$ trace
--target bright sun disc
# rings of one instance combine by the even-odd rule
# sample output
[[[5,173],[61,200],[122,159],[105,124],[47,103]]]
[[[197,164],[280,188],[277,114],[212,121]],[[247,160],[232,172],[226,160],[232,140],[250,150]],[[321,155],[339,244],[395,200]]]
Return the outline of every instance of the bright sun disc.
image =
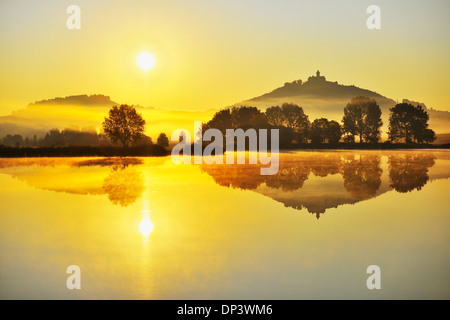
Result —
[[[153,69],[156,63],[156,60],[153,54],[147,51],[144,51],[139,54],[137,58],[137,64],[141,70],[146,71]]]

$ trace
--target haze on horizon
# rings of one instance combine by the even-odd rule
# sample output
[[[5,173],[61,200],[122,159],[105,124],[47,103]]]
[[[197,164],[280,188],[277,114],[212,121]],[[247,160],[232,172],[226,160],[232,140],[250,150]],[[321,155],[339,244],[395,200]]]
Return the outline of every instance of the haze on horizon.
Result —
[[[193,1],[136,1],[131,4],[123,0],[103,1],[34,1],[28,0],[2,1],[0,3],[0,39],[2,46],[0,53],[0,115],[6,115],[35,101],[79,94],[106,94],[116,101],[131,104],[189,110],[198,110],[223,107],[262,94],[280,86],[287,81],[306,79],[319,68],[329,80],[372,90],[392,99],[409,99],[422,102],[432,108],[450,111],[448,96],[450,89],[450,64],[447,59],[450,49],[450,22],[447,18],[450,6],[447,0],[419,1],[375,1],[381,7],[381,30],[366,29],[367,7],[373,2],[351,0],[343,2],[331,1],[236,1],[197,0]],[[66,7],[76,3],[81,9],[81,30],[69,30],[66,26]],[[137,55],[146,49],[155,55],[157,62],[153,70],[145,73],[137,67],[135,61]]]

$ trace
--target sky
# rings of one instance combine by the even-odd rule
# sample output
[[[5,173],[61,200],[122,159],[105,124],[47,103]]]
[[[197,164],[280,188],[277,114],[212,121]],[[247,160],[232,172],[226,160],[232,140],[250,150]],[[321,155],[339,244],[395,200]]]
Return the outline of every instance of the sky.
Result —
[[[41,0],[0,0],[0,115],[6,115],[35,101],[78,94],[105,94],[116,102],[173,109],[198,110],[223,107],[266,93],[290,81],[301,79],[305,80],[319,69],[328,80],[372,90],[390,98],[400,100],[404,98],[425,103],[429,107],[450,111],[448,96],[450,89],[450,0],[415,1],[313,0],[169,0],[162,1],[84,0],[57,1]],[[381,30],[369,30],[366,26],[367,6],[377,4],[381,10]],[[141,71],[136,64],[137,54],[146,50],[152,52],[156,58],[156,67],[148,72]],[[81,29],[69,30],[66,25],[67,15],[66,10],[69,5],[78,5],[81,10]]]

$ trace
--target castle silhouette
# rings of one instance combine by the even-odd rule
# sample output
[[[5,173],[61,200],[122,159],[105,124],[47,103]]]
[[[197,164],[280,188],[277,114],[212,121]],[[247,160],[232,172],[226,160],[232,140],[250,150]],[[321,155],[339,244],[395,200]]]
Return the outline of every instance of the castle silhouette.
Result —
[[[308,82],[314,83],[325,82],[326,82],[326,78],[325,77],[320,75],[320,71],[318,70],[317,69],[316,76],[311,76],[308,78]]]

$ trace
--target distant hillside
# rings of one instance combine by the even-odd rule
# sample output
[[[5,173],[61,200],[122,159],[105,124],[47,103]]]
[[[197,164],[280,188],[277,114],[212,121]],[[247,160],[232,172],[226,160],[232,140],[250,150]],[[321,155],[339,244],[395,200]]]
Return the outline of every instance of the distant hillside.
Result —
[[[73,95],[75,96],[62,97],[58,97],[51,99],[46,100],[38,101],[34,103],[30,104],[30,106],[37,105],[77,105],[94,106],[99,105],[108,106],[117,105],[119,104],[111,100],[109,96],[101,95]]]
[[[236,103],[235,105],[249,105],[258,107],[264,110],[271,106],[280,105],[285,102],[294,103],[302,107],[311,121],[317,118],[323,117],[340,122],[343,115],[343,110],[346,105],[353,97],[360,96],[366,96],[375,99],[380,106],[382,113],[382,118],[384,125],[382,129],[385,135],[388,129],[389,108],[393,107],[397,102],[378,93],[352,85],[343,85],[336,82],[329,81],[317,71],[316,75],[309,77],[307,81],[298,80],[286,83],[281,87],[277,88],[272,91],[253,98]],[[444,111],[440,111],[428,108],[422,103],[412,102],[404,98],[404,102],[409,102],[423,105],[430,114],[430,127],[438,133],[450,133],[450,112]]]
[[[109,109],[115,105],[128,103],[126,101],[119,103],[114,101],[108,96],[97,94],[99,95],[77,95],[65,97],[59,97],[35,102],[30,104],[23,109],[14,112],[10,115],[4,116],[0,116],[0,139],[9,134],[15,135],[16,134],[31,138],[35,133],[38,138],[43,137],[52,128],[62,129],[69,128],[100,132],[103,120],[108,114]],[[182,128],[193,131],[193,122],[196,120],[208,121],[214,113],[214,110],[200,111],[165,110],[152,107],[146,107],[135,105],[138,112],[142,114],[147,124],[147,132],[155,141],[160,132],[165,132],[169,136],[175,129]]]
[[[61,97],[29,103],[25,108],[14,112],[10,115],[0,117],[0,138],[7,134],[18,134],[24,136],[32,137],[35,133],[38,137],[42,137],[48,130],[54,128],[62,129],[67,128],[82,128],[91,130],[96,128],[100,125],[99,120],[106,115],[110,107],[119,104],[111,100],[109,96],[99,95],[78,95],[61,98]]]
[[[298,80],[291,82],[286,82],[283,87],[278,88],[269,93],[251,99],[250,101],[263,101],[272,98],[281,98],[301,96],[307,97],[328,98],[332,99],[339,98],[346,98],[360,95],[363,96],[367,96],[375,98],[386,98],[375,92],[368,90],[359,88],[353,85],[348,86],[340,84],[336,81],[336,82],[327,81],[325,77],[320,75],[320,71],[317,71],[316,76],[310,76],[306,82],[302,82],[302,80]]]
[[[6,116],[0,116],[0,139],[9,134],[18,134],[30,138],[36,134],[38,138],[42,137],[52,128],[63,129],[67,128],[76,129],[84,129],[100,131],[102,122],[112,106],[128,102],[124,101],[119,103],[112,100],[109,96],[98,94],[94,95],[77,95],[65,97],[60,97],[34,102],[24,108]],[[382,128],[383,138],[387,138],[389,111],[397,102],[378,93],[352,85],[345,85],[329,81],[318,72],[315,76],[310,76],[306,82],[299,80],[285,83],[282,87],[277,88],[270,92],[235,104],[255,106],[263,110],[271,106],[280,105],[285,102],[294,103],[303,107],[310,120],[323,117],[341,122],[344,106],[355,96],[366,96],[375,99],[382,109],[382,119],[384,124]],[[172,109],[161,109],[150,107],[135,106],[147,122],[147,134],[155,139],[160,132],[165,132],[169,136],[175,129],[183,128],[193,132],[193,121],[198,120],[205,122],[209,121],[217,110],[212,109],[203,111],[187,111]],[[423,103],[415,102],[404,99],[404,102],[423,105],[430,115],[430,127],[439,135],[436,143],[449,142],[446,134],[450,134],[450,112],[427,108]]]

